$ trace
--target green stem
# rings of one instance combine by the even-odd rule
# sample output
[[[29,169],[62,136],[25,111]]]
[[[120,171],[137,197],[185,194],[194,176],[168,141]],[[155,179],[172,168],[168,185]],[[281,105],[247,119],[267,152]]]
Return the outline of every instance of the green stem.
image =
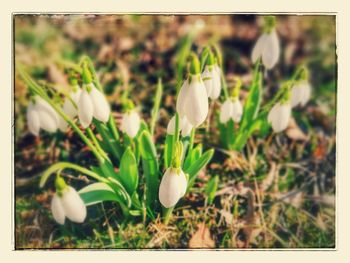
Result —
[[[85,168],[75,164],[67,162],[59,162],[61,163],[57,163],[49,167],[44,173],[41,178],[39,186],[40,186],[41,189],[43,187],[50,176],[52,174],[55,172],[60,170],[61,171],[64,169],[72,169],[78,171],[95,179],[102,182],[108,182],[108,180],[107,180],[96,173],[89,170]]]
[[[172,208],[163,208],[163,222],[166,226],[169,223],[172,213],[174,209],[174,207],[170,207]]]
[[[192,150],[194,145],[194,141],[196,128],[193,128],[191,132],[189,145],[188,152],[189,154]]]
[[[91,129],[92,128],[87,128],[86,130],[88,135],[93,142],[97,149],[103,157],[107,160],[109,160],[109,158],[105,151],[101,148],[100,144],[97,139],[95,135]]]

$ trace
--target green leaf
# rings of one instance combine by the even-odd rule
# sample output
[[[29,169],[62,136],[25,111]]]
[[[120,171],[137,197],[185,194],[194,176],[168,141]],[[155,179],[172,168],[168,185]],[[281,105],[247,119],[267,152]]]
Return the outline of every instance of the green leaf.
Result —
[[[104,183],[98,182],[100,183],[94,183],[87,186],[83,188],[78,192],[83,200],[86,206],[88,206],[102,202],[107,201],[111,201],[120,202],[120,199],[114,191],[110,186]]]
[[[256,117],[259,111],[262,97],[262,74],[260,71],[260,64],[259,62],[255,64],[254,76],[253,81],[251,85],[247,99],[244,106],[242,120],[240,124],[240,132],[243,132],[253,121]]]
[[[202,145],[200,144],[198,144],[193,150],[189,152],[185,160],[183,167],[184,170],[187,170],[196,159],[197,161],[202,154]]]
[[[219,179],[219,178],[220,177],[216,176],[212,178],[211,178],[209,182],[207,184],[205,190],[206,195],[207,194],[208,199],[208,204],[211,205],[213,201],[214,200],[218,185]]]
[[[190,189],[194,183],[194,181],[199,171],[205,167],[209,162],[213,156],[214,152],[214,148],[210,150],[206,151],[201,157],[192,163],[190,167],[186,170],[185,171],[189,176],[188,188],[186,189]]]
[[[172,158],[172,154],[174,139],[174,135],[167,134],[166,136],[166,140],[164,150],[164,167],[167,168],[170,166]]]
[[[163,91],[163,87],[161,78],[159,78],[158,81],[154,103],[151,114],[150,129],[151,134],[153,135],[155,126],[159,113],[159,109],[161,101]]]
[[[152,140],[151,136],[148,131],[143,131],[139,139],[141,154],[143,170],[145,176],[146,184],[146,202],[149,207],[157,200],[158,189],[159,185],[159,169],[157,155],[155,146]]]
[[[128,147],[124,153],[121,159],[120,167],[119,178],[122,184],[130,195],[132,195],[135,191],[137,187],[138,183],[138,171],[136,159],[130,147]]]

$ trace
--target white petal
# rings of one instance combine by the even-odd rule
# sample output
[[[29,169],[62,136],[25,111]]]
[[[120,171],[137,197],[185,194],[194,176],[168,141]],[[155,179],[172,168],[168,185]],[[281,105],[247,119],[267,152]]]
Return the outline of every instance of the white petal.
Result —
[[[243,109],[241,104],[239,100],[237,98],[237,100],[233,102],[232,107],[232,114],[231,116],[234,122],[239,123],[241,119],[243,113]]]
[[[253,63],[254,63],[262,56],[262,52],[264,48],[266,40],[266,34],[262,34],[257,41],[253,49],[251,57]]]
[[[35,108],[31,101],[27,109],[27,123],[29,131],[36,136],[38,136],[40,131],[40,119],[38,114]]]
[[[197,79],[196,75],[192,80],[188,88],[187,98],[185,106],[185,114],[189,122],[195,127],[197,127],[202,124],[205,120],[207,116],[208,112],[208,99],[206,90],[204,85],[202,81]]]
[[[72,101],[78,106],[79,101],[81,93],[81,89],[79,87],[75,92],[71,92],[69,95],[71,99],[66,98],[63,105],[63,111],[71,118],[75,118],[73,117],[77,116],[78,112],[77,108],[73,105]]]
[[[85,128],[87,128],[91,123],[93,116],[93,105],[90,97],[88,93],[84,88],[83,90],[81,93],[81,94],[78,105],[78,115],[81,125]]]
[[[182,117],[180,121],[181,125],[181,132],[183,137],[189,136],[191,132],[193,127],[189,121],[187,119],[185,115],[184,117]]]
[[[280,111],[279,110],[280,104],[278,103],[276,103],[271,109],[269,112],[268,117],[268,121],[271,125],[272,123],[272,122],[275,118],[276,112]]]
[[[229,99],[227,99],[222,105],[220,111],[220,122],[222,123],[226,123],[231,118],[233,110],[233,104],[231,100]]]
[[[62,206],[60,197],[59,197],[56,192],[52,199],[51,204],[51,208],[52,214],[56,222],[63,225],[65,221],[65,214],[63,206]]]
[[[96,119],[101,121],[103,122],[107,122],[109,118],[110,112],[110,107],[107,101],[105,96],[99,90],[93,86],[93,84],[89,84],[92,85],[90,94],[89,93],[93,106],[93,115]]]
[[[186,100],[188,97],[188,80],[186,80],[183,84],[180,90],[177,98],[176,109],[180,116],[180,117],[184,116],[185,112],[185,108]]]
[[[186,192],[187,188],[187,180],[185,175],[183,171],[181,169],[180,172],[178,175],[179,179],[178,177],[179,182],[180,194],[180,198],[184,196]]]
[[[301,102],[303,94],[303,89],[301,85],[299,84],[297,84],[293,86],[291,90],[291,106],[293,107],[297,106]]]
[[[58,123],[55,117],[53,117],[53,115],[44,108],[39,108],[41,109],[36,108],[40,121],[40,127],[45,130],[49,132],[54,132],[56,131],[58,127]]]
[[[176,118],[174,115],[170,120],[167,127],[167,134],[172,135],[176,134],[175,133],[175,124]]]
[[[284,130],[288,127],[289,122],[291,113],[291,107],[289,103],[285,104],[279,104],[279,108],[278,109],[273,117],[272,122],[272,127],[275,133],[280,132]]]
[[[267,69],[270,69],[275,66],[275,65],[278,61],[280,52],[279,42],[276,30],[274,30],[269,34],[267,35],[262,53],[262,59],[263,63]]]
[[[140,126],[140,118],[136,111],[132,111],[128,113],[126,113],[123,115],[122,124],[122,129],[129,137],[134,138],[137,134],[139,130]]]
[[[309,101],[311,94],[311,87],[309,83],[304,83],[303,88],[302,86],[303,92],[302,99],[300,101],[300,105],[303,106]]]
[[[205,86],[207,93],[207,94],[209,98],[212,92],[213,86],[213,79],[212,75],[213,75],[209,70],[207,66],[206,66],[204,71],[201,75],[201,77]]]
[[[211,93],[209,97],[214,100],[218,98],[220,96],[221,88],[221,80],[220,76],[216,70],[214,68],[211,73],[212,73],[212,88]]]
[[[181,197],[182,192],[183,194],[183,189],[179,175],[176,174],[176,170],[173,168],[168,168],[162,178],[159,189],[159,199],[161,203],[164,207],[169,208],[175,206],[178,201]]]
[[[58,126],[59,116],[58,114],[50,104],[40,97],[39,96],[35,96],[35,102],[36,100],[35,108],[39,111],[44,111],[48,113],[51,117],[51,119],[52,117]]]
[[[59,117],[59,121],[58,126],[59,130],[63,132],[66,132],[68,127],[68,123],[61,117]]]
[[[63,207],[66,216],[72,221],[77,223],[81,223],[85,220],[87,212],[86,207],[83,201],[80,196],[74,188],[70,186],[67,186],[67,189],[64,189],[63,192],[61,199],[61,203]]]

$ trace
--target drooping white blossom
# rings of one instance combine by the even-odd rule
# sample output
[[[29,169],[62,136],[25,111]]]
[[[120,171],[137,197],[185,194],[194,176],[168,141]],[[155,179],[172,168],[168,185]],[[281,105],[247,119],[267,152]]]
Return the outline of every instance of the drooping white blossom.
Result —
[[[179,129],[183,137],[189,136],[193,127],[189,121],[187,120],[186,116],[184,116],[179,118]],[[175,134],[175,123],[176,119],[174,115],[169,122],[167,128],[167,133],[173,135]]]
[[[280,132],[286,129],[288,126],[291,114],[291,106],[290,102],[284,102],[286,103],[277,102],[271,109],[268,115],[268,121],[272,126],[272,127],[275,133]]]
[[[95,87],[93,83],[84,84],[83,89],[79,97],[78,108],[78,116],[81,124],[85,129],[91,124],[93,117],[102,122],[107,122],[109,118],[110,112],[110,107],[107,101],[105,96]]]
[[[262,58],[262,61],[264,65],[267,69],[270,69],[274,67],[278,61],[280,53],[280,46],[278,37],[275,29],[272,29],[270,33],[264,33],[260,36],[255,45],[252,52],[252,56],[251,58],[253,63],[254,63],[260,58]]]
[[[169,208],[175,206],[181,197],[183,197],[186,192],[187,186],[187,180],[185,175],[181,168],[173,168],[171,167],[167,169],[162,178],[159,189],[159,199],[161,203],[165,208]]]
[[[220,122],[223,123],[227,123],[231,118],[234,122],[239,123],[241,119],[243,113],[243,109],[241,104],[238,98],[236,98],[233,100],[229,98],[222,104],[220,111]]]
[[[80,196],[74,188],[70,186],[63,189],[61,194],[55,193],[52,200],[51,204],[51,208],[54,219],[60,224],[64,224],[66,217],[72,221],[77,223],[81,223],[85,220],[87,212],[86,207],[83,201]]]
[[[79,85],[76,85],[73,90],[73,91],[69,93],[69,98],[67,97],[65,98],[62,109],[65,114],[72,119],[76,117],[78,114],[78,110],[77,108],[78,106],[81,93],[81,89],[80,89]],[[58,127],[62,132],[66,132],[66,131],[68,127],[68,123],[61,117],[59,117],[59,123]]]
[[[209,66],[207,65],[201,76],[203,81],[206,88],[207,93],[208,97],[214,100],[218,98],[220,96],[221,88],[220,68],[219,68],[217,64]]]
[[[59,123],[59,117],[55,110],[53,109],[51,105],[39,96],[35,96],[28,106],[27,111],[27,120],[29,131],[33,134],[38,136],[41,128],[49,132],[54,132],[57,130]]]
[[[201,75],[192,75],[190,80],[186,80],[180,90],[177,101],[177,110],[180,116],[181,117],[186,116],[188,121],[190,122],[193,127],[197,127],[202,124],[205,120],[208,114],[208,98],[205,86],[200,76]]]
[[[138,114],[135,110],[131,110],[129,111],[124,113],[122,119],[121,126],[121,130],[126,133],[129,137],[134,138],[137,134],[140,128],[140,118]]]
[[[294,107],[298,105],[303,106],[307,103],[310,98],[311,94],[311,88],[310,84],[306,81],[301,81],[293,86],[291,90],[291,106]]]

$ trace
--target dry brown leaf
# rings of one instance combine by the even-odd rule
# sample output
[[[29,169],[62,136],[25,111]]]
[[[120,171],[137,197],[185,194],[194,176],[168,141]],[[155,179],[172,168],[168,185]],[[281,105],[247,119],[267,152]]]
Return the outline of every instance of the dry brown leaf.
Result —
[[[205,226],[205,223],[200,223],[198,226],[198,230],[194,233],[189,242],[189,248],[211,248],[215,247],[215,243],[212,238],[211,238],[209,229]]]
[[[296,123],[294,118],[293,117],[290,121],[290,123],[288,129],[286,130],[286,134],[290,139],[300,141],[306,141],[308,140],[308,136],[304,133]]]

